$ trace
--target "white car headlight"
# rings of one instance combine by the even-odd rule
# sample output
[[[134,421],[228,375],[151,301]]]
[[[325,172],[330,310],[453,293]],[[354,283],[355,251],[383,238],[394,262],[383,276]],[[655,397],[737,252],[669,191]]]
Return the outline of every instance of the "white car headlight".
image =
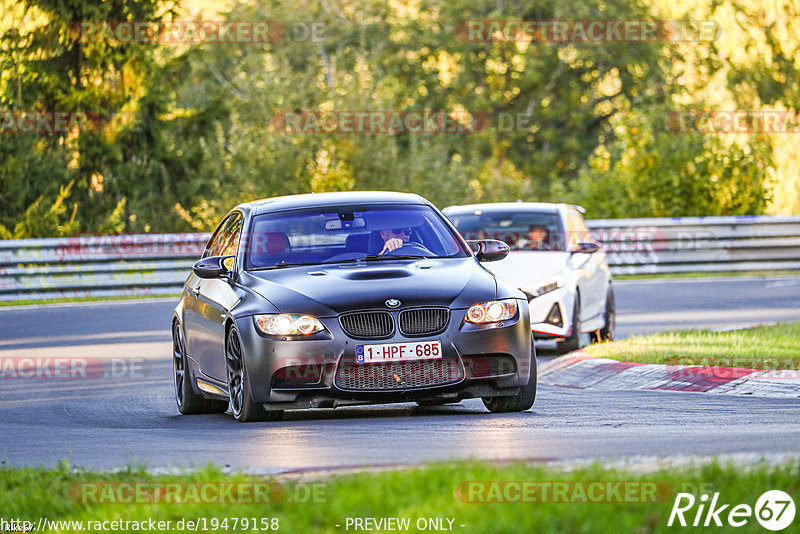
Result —
[[[535,298],[560,288],[564,286],[564,278],[562,274],[558,274],[556,275],[526,286],[520,289],[531,298]]]
[[[517,310],[517,304],[515,300],[504,300],[502,301],[492,301],[476,304],[472,306],[467,310],[466,321],[475,324],[482,324],[496,322],[513,318]]]
[[[324,327],[320,321],[314,317],[309,315],[285,314],[264,314],[254,316],[254,320],[258,329],[265,334],[286,336],[295,335],[310,335],[324,330]]]

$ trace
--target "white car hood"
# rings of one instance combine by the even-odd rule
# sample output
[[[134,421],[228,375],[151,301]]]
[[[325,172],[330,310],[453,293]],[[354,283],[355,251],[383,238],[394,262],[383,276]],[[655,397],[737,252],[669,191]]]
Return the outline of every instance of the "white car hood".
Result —
[[[566,270],[570,255],[568,252],[537,251],[514,251],[509,253],[507,257],[500,261],[485,263],[485,267],[502,280],[515,287],[520,288],[562,272]]]

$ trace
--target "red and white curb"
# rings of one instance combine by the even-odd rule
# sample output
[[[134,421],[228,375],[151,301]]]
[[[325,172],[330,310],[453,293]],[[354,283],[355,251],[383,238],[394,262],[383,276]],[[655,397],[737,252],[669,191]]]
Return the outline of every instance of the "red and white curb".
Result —
[[[631,362],[623,362],[606,358],[595,358],[582,351],[577,351],[542,364],[539,368],[539,383],[581,389],[614,390],[663,390],[745,395],[768,397],[781,397],[800,398],[800,371],[793,370],[773,371],[728,367],[684,365],[646,364]]]

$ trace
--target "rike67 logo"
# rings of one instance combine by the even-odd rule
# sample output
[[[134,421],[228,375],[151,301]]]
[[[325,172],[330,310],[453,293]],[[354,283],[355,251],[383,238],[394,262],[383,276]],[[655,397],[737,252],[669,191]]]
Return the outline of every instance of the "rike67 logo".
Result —
[[[715,491],[709,503],[709,494],[702,494],[698,501],[691,493],[678,493],[675,500],[668,522],[668,526],[690,526],[697,527],[721,526],[740,527],[745,525],[754,517],[762,527],[771,531],[780,531],[786,529],[793,522],[795,515],[795,504],[791,496],[780,490],[771,490],[762,494],[757,500],[754,508],[747,504],[739,504],[734,506],[720,502],[720,493]]]

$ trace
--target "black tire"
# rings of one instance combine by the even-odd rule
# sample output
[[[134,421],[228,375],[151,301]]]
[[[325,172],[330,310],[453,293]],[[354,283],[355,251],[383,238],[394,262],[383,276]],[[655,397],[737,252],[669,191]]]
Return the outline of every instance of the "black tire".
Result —
[[[493,413],[521,412],[529,409],[533,406],[536,395],[538,371],[538,366],[535,351],[532,345],[531,362],[529,380],[525,386],[521,387],[517,395],[511,396],[486,397],[482,399],[484,404],[489,411]]]
[[[597,343],[603,341],[611,341],[613,338],[613,334],[615,327],[616,315],[613,288],[609,286],[606,299],[606,304],[604,314],[604,325],[600,330],[590,333],[590,339],[592,343]]]
[[[224,413],[228,406],[227,402],[206,398],[195,393],[192,389],[189,377],[187,372],[188,368],[185,346],[185,340],[179,321],[173,321],[173,373],[176,401],[180,413],[184,415],[218,413]]]
[[[581,308],[580,301],[580,294],[576,293],[572,316],[572,324],[570,334],[565,340],[557,343],[557,349],[559,353],[567,353],[580,349],[581,327],[580,312]]]
[[[266,410],[262,404],[253,401],[250,386],[250,381],[242,353],[241,342],[237,331],[233,326],[228,333],[226,344],[226,363],[228,375],[229,402],[231,411],[235,419],[241,422],[266,421],[276,421],[282,419],[284,410]]]

